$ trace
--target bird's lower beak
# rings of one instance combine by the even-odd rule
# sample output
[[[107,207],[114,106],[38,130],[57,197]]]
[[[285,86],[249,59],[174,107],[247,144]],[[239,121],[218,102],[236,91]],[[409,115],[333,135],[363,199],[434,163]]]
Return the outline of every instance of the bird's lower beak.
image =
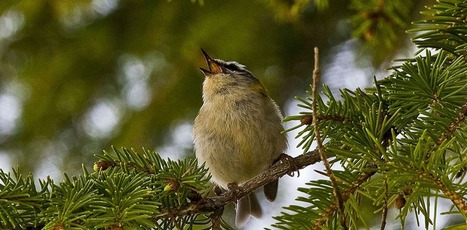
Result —
[[[205,58],[209,68],[209,70],[203,69],[205,68],[200,68],[204,75],[208,75],[222,73],[223,71],[221,67],[217,64],[215,60],[210,57],[202,48],[201,50]]]

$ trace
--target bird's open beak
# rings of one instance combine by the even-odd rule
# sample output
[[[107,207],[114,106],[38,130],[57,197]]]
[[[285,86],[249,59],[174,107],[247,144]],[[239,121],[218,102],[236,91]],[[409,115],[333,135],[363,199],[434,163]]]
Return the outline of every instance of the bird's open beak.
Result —
[[[207,70],[203,68],[200,67],[200,69],[203,73],[205,75],[209,75],[221,73],[223,72],[222,68],[217,64],[215,60],[210,57],[202,48],[201,50],[205,58],[209,68],[209,70]]]

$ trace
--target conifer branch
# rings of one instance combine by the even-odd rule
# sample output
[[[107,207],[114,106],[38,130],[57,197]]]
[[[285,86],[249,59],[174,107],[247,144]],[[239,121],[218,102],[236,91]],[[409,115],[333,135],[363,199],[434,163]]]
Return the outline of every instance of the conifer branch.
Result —
[[[198,214],[204,212],[217,212],[229,203],[234,203],[236,200],[241,198],[271,182],[295,170],[297,171],[320,161],[320,157],[317,150],[314,150],[294,158],[293,159],[295,164],[292,167],[289,162],[278,162],[262,173],[249,180],[242,185],[238,186],[238,190],[234,191],[228,190],[221,195],[202,199],[198,202],[186,208],[165,210],[161,214],[157,215],[152,219],[156,220],[167,219],[175,217],[180,217],[188,215]]]
[[[322,114],[318,115],[318,121],[333,121],[350,123],[354,124],[358,124],[358,122],[351,119],[351,118],[343,116],[335,115],[320,115]],[[308,125],[312,124],[313,115],[306,115],[304,116],[302,116],[300,122],[302,123],[300,124]]]
[[[435,184],[438,189],[445,194],[447,198],[453,202],[464,217],[467,217],[467,201],[454,191],[453,191],[444,183],[436,176],[429,172],[424,172],[420,174],[424,178],[428,179],[430,182]],[[436,146],[432,150],[428,152],[427,157],[430,157],[432,152],[436,149],[442,145],[442,143],[452,136],[456,130],[459,125],[464,121],[467,114],[467,102],[461,108],[459,115],[455,118],[453,122],[451,122],[448,128],[440,137],[436,142]]]
[[[438,146],[439,145],[453,135],[459,125],[464,121],[465,121],[465,117],[467,116],[467,102],[465,103],[464,103],[460,110],[459,114],[449,126],[448,128],[441,136],[437,141]]]
[[[435,176],[428,172],[423,172],[425,173],[421,173],[420,177],[427,179],[430,182],[435,184],[438,189],[444,193],[448,199],[450,199],[456,206],[462,215],[466,218],[467,218],[467,204],[466,200],[457,193],[453,191],[441,180]]]
[[[354,193],[359,187],[369,179],[377,172],[376,169],[376,165],[369,165],[367,171],[362,173],[358,179],[348,188],[343,191],[342,193],[342,197],[343,201],[347,201],[349,199],[350,195]],[[327,221],[339,208],[338,202],[334,200],[334,203],[327,208],[327,209],[323,211],[319,218],[316,219],[312,228],[312,229],[316,230],[323,229]]]

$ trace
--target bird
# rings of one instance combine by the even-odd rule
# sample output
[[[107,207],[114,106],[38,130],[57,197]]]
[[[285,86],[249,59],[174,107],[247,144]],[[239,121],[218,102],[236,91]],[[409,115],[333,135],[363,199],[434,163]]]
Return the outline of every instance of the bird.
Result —
[[[199,164],[207,167],[211,177],[211,181],[220,188],[228,190],[232,184],[240,186],[245,182],[268,169],[283,153],[287,147],[287,140],[282,123],[283,118],[278,106],[268,95],[265,87],[245,66],[234,61],[226,61],[211,58],[205,51],[201,49],[209,69],[199,67],[205,77],[203,82],[202,93],[203,103],[194,121],[193,130],[194,151]],[[244,228],[251,215],[259,219],[262,215],[262,209],[254,192],[240,198],[236,203],[236,213],[235,224],[237,228]],[[265,197],[271,202],[276,199],[278,187],[278,179],[263,187]]]

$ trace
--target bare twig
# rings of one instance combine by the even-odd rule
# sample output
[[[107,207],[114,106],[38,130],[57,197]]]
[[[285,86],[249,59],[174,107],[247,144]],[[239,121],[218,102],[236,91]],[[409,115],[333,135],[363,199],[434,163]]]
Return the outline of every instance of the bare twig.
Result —
[[[385,228],[387,219],[388,207],[388,198],[389,200],[388,193],[388,187],[387,178],[385,178],[384,183],[384,195],[382,215],[381,228],[379,229],[384,230]]]
[[[318,147],[318,151],[321,159],[326,169],[327,174],[332,184],[335,197],[337,201],[339,217],[341,225],[344,229],[347,229],[346,219],[344,211],[344,202],[339,188],[335,177],[326,156],[325,149],[322,142],[319,130],[319,122],[317,108],[317,95],[318,97],[317,88],[319,77],[320,70],[319,67],[319,51],[316,46],[314,50],[315,54],[314,59],[315,59],[313,75],[312,87],[312,91],[313,95],[312,100],[313,119],[314,131]]]

